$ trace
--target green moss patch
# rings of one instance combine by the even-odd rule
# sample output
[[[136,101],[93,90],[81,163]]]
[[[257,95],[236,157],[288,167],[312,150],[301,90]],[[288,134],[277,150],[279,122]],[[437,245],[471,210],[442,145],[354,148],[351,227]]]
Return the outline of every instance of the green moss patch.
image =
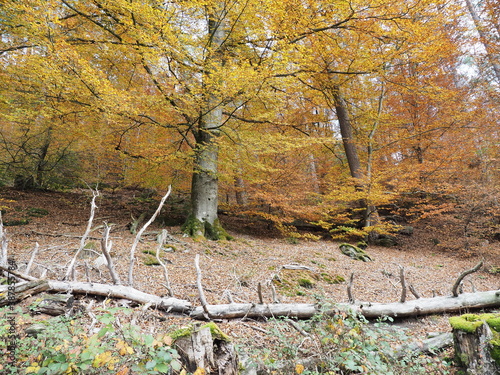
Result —
[[[339,275],[332,276],[327,273],[321,273],[320,276],[322,280],[329,284],[339,284],[343,282],[345,282],[345,278]]]
[[[231,240],[234,238],[228,234],[224,229],[218,219],[215,220],[213,224],[211,224],[205,221],[201,221],[197,219],[192,215],[190,215],[182,227],[182,231],[191,237],[196,240],[210,239],[211,240]]]
[[[477,328],[484,324],[484,320],[481,319],[480,315],[472,314],[465,314],[461,316],[449,318],[450,324],[454,330],[458,330],[469,333],[472,333],[476,332]]]
[[[500,365],[500,314],[485,313],[487,314],[466,314],[456,317],[452,317],[448,320],[454,330],[459,330],[468,333],[475,333],[477,329],[486,323],[491,329],[493,337],[489,342],[490,346],[490,352],[491,356],[496,363]],[[467,358],[460,358],[461,363],[467,364]]]
[[[368,255],[366,251],[356,246],[347,243],[343,243],[339,245],[340,251],[345,255],[355,260],[360,260],[364,262],[372,261],[372,258]]]
[[[174,342],[175,341],[183,337],[187,337],[191,335],[194,330],[200,330],[205,328],[209,328],[213,339],[223,341],[231,341],[230,337],[223,332],[217,325],[217,324],[213,322],[208,323],[200,326],[194,325],[189,325],[181,328],[171,333],[170,336]]]
[[[160,265],[159,261],[153,256],[149,255],[144,259],[143,263],[147,266],[153,266]]]

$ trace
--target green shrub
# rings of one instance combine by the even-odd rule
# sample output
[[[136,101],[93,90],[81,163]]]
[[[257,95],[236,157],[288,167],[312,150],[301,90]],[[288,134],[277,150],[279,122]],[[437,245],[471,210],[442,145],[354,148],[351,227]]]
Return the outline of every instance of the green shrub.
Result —
[[[270,321],[269,336],[269,342],[275,342],[263,349],[245,348],[247,352],[251,353],[252,357],[259,359],[265,358],[264,365],[277,373],[301,373],[305,375],[322,374],[354,374],[359,373],[376,375],[383,374],[391,375],[402,374],[449,374],[448,364],[441,359],[424,356],[398,355],[394,348],[400,344],[404,344],[409,338],[404,332],[381,321],[374,323],[369,323],[364,317],[348,312],[339,312],[332,314],[330,309],[328,313],[318,315],[307,321],[295,321],[294,325],[299,326],[302,331],[308,334],[307,338],[290,329],[288,324],[278,319]]]
[[[171,340],[169,336],[157,337],[141,333],[138,327],[128,324],[116,324],[116,313],[127,314],[132,310],[113,308],[100,310],[97,316],[96,331],[89,332],[77,318],[55,317],[43,323],[46,327],[36,337],[22,336],[17,340],[16,363],[10,367],[6,364],[0,364],[0,373],[44,374],[48,375],[67,374],[106,375],[128,370],[130,374],[159,374],[181,370],[181,365],[178,353],[170,346]],[[0,313],[0,352],[5,351],[5,338],[10,327],[7,317],[9,312],[7,308],[2,308]],[[15,316],[18,325],[32,324],[33,320],[29,315],[18,312]]]

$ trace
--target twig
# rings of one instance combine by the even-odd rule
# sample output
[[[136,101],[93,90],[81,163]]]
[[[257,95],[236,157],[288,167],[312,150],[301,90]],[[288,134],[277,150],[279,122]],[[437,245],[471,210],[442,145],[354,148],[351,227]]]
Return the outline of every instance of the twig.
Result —
[[[147,222],[143,226],[139,231],[136,236],[130,252],[130,259],[128,277],[128,282],[129,286],[133,286],[133,273],[134,261],[135,251],[143,233],[147,228],[156,218],[160,212],[166,200],[171,192],[171,186],[169,186],[167,192],[161,200],[158,207],[155,212]]]
[[[416,299],[419,299],[420,297],[419,293],[417,291],[413,285],[413,284],[410,283],[409,286],[408,285],[410,291]]]
[[[354,304],[355,302],[355,300],[352,293],[352,288],[354,276],[354,272],[352,272],[350,276],[349,282],[347,288],[348,299],[349,303]]]
[[[406,286],[406,282],[404,272],[404,267],[400,265],[399,264],[400,272],[400,279],[402,291],[401,292],[400,303],[404,303],[406,300],[407,290]]]
[[[459,287],[463,279],[468,275],[478,271],[482,266],[484,261],[480,261],[476,266],[472,268],[461,273],[457,279],[454,285],[453,284],[452,293],[453,297],[458,297],[459,293],[458,292]]]
[[[83,237],[84,236],[78,235],[65,234],[55,233],[46,233],[40,232],[33,230],[30,232],[36,235],[51,237],[60,237],[71,238],[82,239]],[[87,236],[86,239],[93,240],[100,240],[100,237]]]
[[[159,244],[156,251],[156,258],[162,267],[164,271],[164,276],[166,284],[165,285],[166,288],[170,297],[174,297],[173,292],[170,285],[169,279],[168,270],[166,266],[162,260],[160,258],[159,253],[164,244],[165,244],[167,236],[167,230],[163,229],[158,238]]]
[[[66,273],[63,280],[67,280],[71,277],[74,281],[74,269],[76,261],[80,253],[84,249],[86,240],[91,230],[94,217],[97,206],[95,202],[99,194],[98,190],[92,190],[93,197],[91,201],[91,209],[90,216],[88,221],[86,230],[84,234],[81,239],[79,247],[69,265]]]
[[[264,303],[263,301],[262,290],[262,286],[260,282],[259,282],[257,286],[257,291],[259,300],[259,304],[263,304]]]
[[[84,259],[85,273],[87,281],[88,282],[90,283],[91,281],[90,272],[90,268],[88,262],[85,260]]]
[[[110,227],[106,222],[104,225],[104,231],[103,236],[101,240],[101,249],[103,254],[106,259],[108,268],[112,279],[115,285],[121,285],[121,281],[115,269],[112,257],[111,257],[110,253],[112,246],[112,242],[109,237],[110,231]]]
[[[13,270],[8,267],[1,265],[0,266],[0,270],[7,272],[21,279],[29,281],[35,281],[39,280],[38,278]]]
[[[35,246],[29,261],[26,267],[25,272],[26,275],[29,275],[32,265],[37,254],[39,249],[39,245],[37,241],[35,244]]]
[[[280,300],[278,299],[276,289],[274,285],[271,280],[271,282],[270,285],[272,293],[273,303],[280,303]]]
[[[242,323],[243,325],[247,327],[263,333],[265,334],[269,334],[270,333],[266,330],[260,327],[251,325],[246,323]]]
[[[208,305],[205,296],[201,282],[202,278],[201,270],[199,264],[199,254],[196,254],[195,259],[195,265],[197,276],[197,286],[198,288],[200,301],[203,309],[208,319],[210,318],[210,314],[208,309]]]
[[[475,291],[477,291],[475,286],[472,280],[469,280],[470,284],[471,284],[472,292],[475,293],[477,292]]]
[[[233,304],[235,303],[231,293],[229,290],[225,290],[223,294],[223,298],[225,295],[227,298],[229,303]]]
[[[305,331],[294,321],[290,319],[285,319],[285,321],[302,335],[306,337],[309,337],[309,334]]]

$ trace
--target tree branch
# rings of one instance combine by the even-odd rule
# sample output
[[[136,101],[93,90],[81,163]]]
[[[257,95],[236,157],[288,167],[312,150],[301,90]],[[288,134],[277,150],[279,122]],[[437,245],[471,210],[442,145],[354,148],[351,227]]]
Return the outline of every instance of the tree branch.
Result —
[[[477,272],[482,266],[484,261],[480,261],[476,266],[472,268],[461,273],[457,279],[454,285],[453,284],[452,293],[453,297],[458,297],[459,293],[458,292],[459,287],[463,279],[468,275]]]

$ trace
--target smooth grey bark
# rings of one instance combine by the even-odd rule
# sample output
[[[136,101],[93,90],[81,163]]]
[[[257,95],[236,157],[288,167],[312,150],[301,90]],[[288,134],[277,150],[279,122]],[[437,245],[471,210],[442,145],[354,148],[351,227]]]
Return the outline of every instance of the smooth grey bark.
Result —
[[[222,100],[215,92],[213,86],[213,68],[223,66],[222,48],[227,35],[226,22],[224,18],[223,5],[217,10],[211,10],[208,15],[208,24],[209,42],[203,75],[203,83],[205,94],[204,102],[205,106],[200,115],[197,128],[194,133],[196,141],[191,191],[191,201],[192,205],[190,218],[186,224],[186,231],[191,235],[196,237],[200,236],[218,239],[218,230],[211,229],[219,226],[217,213],[218,203],[218,157],[219,149],[217,141],[223,121]]]
[[[500,54],[492,47],[489,36],[485,30],[485,27],[471,0],[465,0],[468,10],[474,22],[475,27],[480,36],[480,40],[484,47],[486,51],[488,60],[495,74],[496,79],[500,84]],[[495,28],[498,26],[494,23]]]

